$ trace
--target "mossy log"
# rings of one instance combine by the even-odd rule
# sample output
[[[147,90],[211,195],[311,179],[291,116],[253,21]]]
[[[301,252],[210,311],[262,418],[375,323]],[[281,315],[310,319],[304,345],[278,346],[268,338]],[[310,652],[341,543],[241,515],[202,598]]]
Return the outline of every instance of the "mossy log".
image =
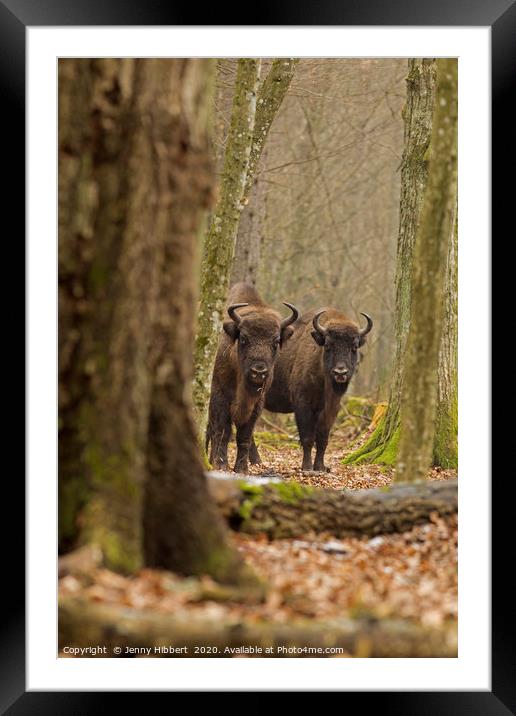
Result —
[[[400,484],[385,488],[357,490],[330,490],[307,487],[294,482],[286,482],[240,476],[232,477],[226,473],[208,473],[208,483],[213,497],[229,523],[234,529],[251,534],[265,533],[271,538],[282,538],[295,537],[311,532],[332,534],[339,538],[354,536],[373,536],[385,533],[402,532],[429,521],[434,514],[444,517],[456,514],[458,503],[457,480],[412,484]]]
[[[242,620],[194,617],[190,611],[185,618],[129,608],[100,604],[74,598],[65,598],[59,602],[59,648],[72,647],[80,649],[99,645],[106,648],[100,651],[82,654],[87,657],[139,656],[158,657],[231,657],[243,653],[247,656],[270,657],[307,657],[336,655],[335,648],[344,649],[344,655],[358,657],[402,658],[457,657],[457,639],[456,624],[452,623],[441,629],[426,628],[405,620],[337,619],[320,621],[314,620],[297,620],[284,624],[266,622],[248,623]],[[263,650],[246,654],[245,647]],[[122,651],[118,654],[113,652],[115,647]],[[308,649],[321,649],[318,653]]]

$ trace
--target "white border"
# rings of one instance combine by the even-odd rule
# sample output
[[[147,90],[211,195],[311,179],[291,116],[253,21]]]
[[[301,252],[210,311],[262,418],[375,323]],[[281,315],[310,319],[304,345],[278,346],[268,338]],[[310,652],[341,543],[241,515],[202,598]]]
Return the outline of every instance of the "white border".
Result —
[[[29,389],[28,439],[28,592],[27,689],[35,690],[268,689],[419,690],[490,690],[490,551],[489,398],[488,387],[489,361],[488,342],[478,340],[478,325],[489,326],[490,204],[490,28],[392,28],[388,27],[262,28],[90,28],[28,28],[28,307],[29,329],[28,381]],[[56,652],[56,473],[56,289],[57,283],[56,224],[56,60],[58,56],[222,56],[459,56],[459,350],[460,444],[459,659],[56,659]]]

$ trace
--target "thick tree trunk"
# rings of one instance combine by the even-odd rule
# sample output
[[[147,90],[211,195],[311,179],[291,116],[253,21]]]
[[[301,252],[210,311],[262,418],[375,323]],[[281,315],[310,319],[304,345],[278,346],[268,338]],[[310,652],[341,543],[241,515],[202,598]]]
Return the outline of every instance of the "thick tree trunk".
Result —
[[[150,110],[153,100],[151,88],[143,92],[141,68],[134,60],[62,60],[61,76],[69,78],[60,85],[61,111],[60,141],[63,194],[60,221],[62,256],[72,250],[74,240],[84,247],[77,261],[85,275],[74,310],[83,317],[74,329],[81,340],[74,375],[82,374],[79,385],[72,376],[61,373],[63,392],[70,390],[76,393],[72,429],[63,431],[60,437],[63,459],[60,478],[65,492],[70,484],[69,470],[82,492],[80,520],[65,499],[61,508],[65,532],[79,520],[81,541],[99,544],[109,565],[116,569],[131,570],[141,564],[141,501],[149,387],[147,355],[154,304],[152,288],[158,261],[157,252],[148,251],[148,235],[153,223],[153,211],[156,200],[153,184],[152,146],[143,125],[131,119]],[[86,146],[76,146],[74,158],[87,182],[79,182],[74,197],[66,189],[67,168],[70,164],[68,141],[70,126],[76,125],[73,77],[84,77],[90,91],[83,118]],[[83,201],[91,212],[86,224],[86,235],[82,233]],[[62,416],[64,424],[70,417],[65,409]]]
[[[201,269],[201,292],[197,334],[195,346],[195,371],[193,387],[193,396],[199,433],[203,441],[207,420],[207,410],[211,376],[220,331],[222,324],[240,214],[243,209],[243,201],[254,130],[260,62],[254,59],[239,59],[233,102],[231,124],[226,144],[219,200],[213,213],[207,235],[204,242]]]
[[[443,290],[446,286],[445,275],[448,247],[454,234],[455,214],[457,199],[457,59],[438,59],[437,64],[437,87],[430,152],[430,164],[420,223],[418,229],[413,262],[411,321],[407,340],[401,412],[401,430],[396,479],[402,481],[423,481],[431,463],[434,446],[442,317]]]
[[[61,60],[58,64],[59,94],[58,110],[59,114],[59,303],[59,487],[59,545],[61,550],[67,549],[76,541],[78,529],[77,518],[86,497],[85,483],[78,462],[82,447],[80,424],[81,398],[87,387],[89,379],[84,369],[83,346],[83,329],[87,319],[86,294],[89,268],[91,264],[95,214],[97,203],[97,188],[93,176],[93,151],[91,113],[92,97],[96,92],[95,76],[92,70],[92,61]]]
[[[335,648],[343,649],[346,656],[362,658],[370,657],[389,658],[451,658],[457,656],[457,624],[450,624],[440,629],[427,628],[405,620],[352,620],[343,618],[321,621],[311,619],[295,621],[285,624],[199,618],[191,617],[187,621],[166,615],[66,598],[59,602],[59,646],[80,649],[102,644],[107,652],[83,653],[87,657],[96,656],[105,658],[116,656],[115,647],[121,649],[118,656],[179,657],[229,657],[241,655],[264,657],[315,657],[339,655]],[[260,653],[242,650],[249,647],[262,649]],[[212,650],[207,654],[206,646]]]
[[[457,370],[458,348],[458,283],[457,279],[458,235],[457,216],[455,216],[452,234],[449,244],[444,286],[443,290],[444,312],[439,355],[437,405],[436,416],[433,459],[434,464],[447,468],[458,468],[458,377]]]
[[[193,425],[190,386],[196,306],[195,263],[199,222],[212,201],[213,172],[209,155],[209,119],[213,62],[205,60],[65,60],[61,70],[60,101],[61,216],[60,225],[64,353],[60,370],[61,404],[60,467],[65,493],[75,498],[60,505],[66,529],[80,524],[80,542],[97,546],[109,568],[129,572],[143,564],[144,528],[147,563],[187,573],[205,572],[220,580],[235,581],[248,574],[235,552],[226,546],[224,524],[209,497]],[[87,109],[76,118],[73,111],[78,92]],[[77,481],[81,499],[69,488]],[[147,480],[143,520],[144,476]],[[74,279],[80,268],[82,283]]]
[[[431,482],[420,485],[398,485],[388,488],[348,491],[325,490],[305,487],[293,482],[265,482],[226,477],[219,473],[211,473],[209,477],[209,486],[215,501],[233,528],[250,534],[265,533],[271,538],[297,537],[312,532],[318,533],[327,532],[341,538],[351,536],[373,536],[384,533],[402,532],[430,520],[435,513],[444,517],[457,513],[457,480]]]
[[[401,169],[401,185],[400,214],[397,253],[395,326],[396,347],[393,365],[389,400],[386,414],[370,437],[361,448],[347,456],[344,462],[349,464],[373,462],[392,465],[396,462],[400,427],[400,409],[403,384],[403,371],[412,300],[412,274],[414,249],[428,175],[428,150],[431,142],[436,75],[436,61],[432,59],[410,59],[407,81],[407,97],[403,112],[405,127],[404,147]]]

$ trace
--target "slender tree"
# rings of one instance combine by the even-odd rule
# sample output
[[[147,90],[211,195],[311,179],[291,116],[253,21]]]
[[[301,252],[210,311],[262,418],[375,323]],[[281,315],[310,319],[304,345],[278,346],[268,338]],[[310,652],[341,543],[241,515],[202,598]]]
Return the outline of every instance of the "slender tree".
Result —
[[[433,458],[437,400],[439,350],[442,345],[441,337],[443,293],[447,255],[454,231],[457,194],[457,60],[440,58],[437,62],[437,88],[430,150],[428,179],[414,253],[414,263],[412,283],[411,319],[407,343],[401,411],[401,429],[396,478],[401,481],[423,481]],[[443,347],[448,348],[448,340]]]
[[[396,461],[399,438],[401,396],[403,388],[403,370],[412,301],[412,274],[414,249],[428,173],[428,152],[431,139],[436,77],[436,61],[432,59],[410,59],[407,81],[407,96],[403,113],[405,129],[404,134],[404,148],[401,167],[401,190],[399,227],[397,251],[395,327],[396,343],[387,413],[379,422],[374,432],[362,447],[345,458],[345,463],[375,462],[393,465]]]
[[[210,383],[218,339],[222,324],[225,301],[231,275],[241,214],[248,203],[257,169],[271,125],[291,82],[296,63],[294,59],[275,59],[264,81],[258,89],[260,66],[259,60],[241,59],[238,64],[229,134],[226,143],[220,197],[212,217],[204,245],[201,272],[201,297],[195,354],[194,401],[201,440],[205,434]],[[246,238],[237,249],[238,263],[247,267],[252,254]]]
[[[64,548],[72,541],[98,544],[109,567],[129,573],[145,563],[189,574],[207,573],[224,582],[239,582],[250,577],[238,556],[226,543],[226,531],[208,493],[192,420],[191,384],[196,305],[194,266],[202,216],[210,205],[214,180],[209,149],[209,122],[214,62],[205,60],[64,60],[60,66],[60,251],[62,362],[60,368],[60,482],[65,498],[59,508]]]
[[[242,213],[238,228],[234,257],[230,281],[230,285],[243,281],[256,286],[258,279],[264,234],[265,218],[265,211],[267,188],[266,182],[258,174],[251,189],[249,200]],[[266,147],[261,160],[265,162]]]
[[[257,59],[240,59],[238,65],[233,101],[231,123],[226,145],[219,198],[213,213],[204,243],[201,270],[201,292],[197,334],[195,348],[195,371],[193,389],[194,402],[201,438],[206,428],[207,408],[211,376],[219,332],[222,325],[225,300],[228,287],[239,220],[242,208],[254,130],[260,63]]]

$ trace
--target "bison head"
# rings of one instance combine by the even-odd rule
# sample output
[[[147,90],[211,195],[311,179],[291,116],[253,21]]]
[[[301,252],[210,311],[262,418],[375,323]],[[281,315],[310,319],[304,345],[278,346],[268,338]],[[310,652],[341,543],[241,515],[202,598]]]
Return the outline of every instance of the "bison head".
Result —
[[[324,354],[323,359],[326,372],[335,391],[341,393],[345,392],[356,368],[358,361],[358,349],[365,343],[366,337],[373,325],[372,319],[367,314],[361,313],[367,319],[367,326],[361,330],[355,322],[339,319],[331,319],[323,326],[318,319],[326,310],[319,310],[313,318],[313,324],[314,330],[310,333],[318,345],[324,347]]]
[[[280,346],[292,335],[293,329],[291,325],[297,320],[299,314],[295,306],[285,302],[284,305],[291,309],[292,315],[282,321],[280,315],[270,308],[259,306],[240,316],[236,311],[240,308],[247,307],[247,303],[234,304],[228,307],[228,314],[232,319],[223,323],[224,331],[233,341],[237,341],[238,358],[242,373],[248,385],[255,389],[263,388],[268,377],[272,375],[272,371]]]

